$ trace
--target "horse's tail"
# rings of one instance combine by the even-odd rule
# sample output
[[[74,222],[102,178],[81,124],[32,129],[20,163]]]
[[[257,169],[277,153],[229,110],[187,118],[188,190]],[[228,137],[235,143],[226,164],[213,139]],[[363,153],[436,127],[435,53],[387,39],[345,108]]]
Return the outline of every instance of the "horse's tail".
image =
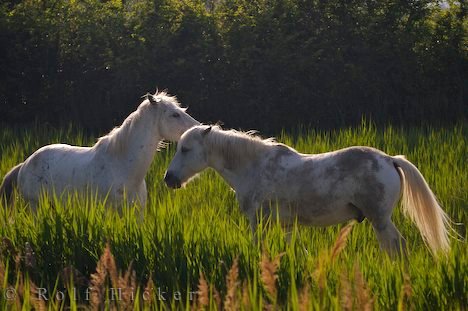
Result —
[[[12,194],[17,182],[19,172],[23,164],[22,162],[11,169],[5,176],[0,187],[0,198],[6,200],[6,202],[10,202]]]
[[[410,162],[403,156],[395,156],[393,159],[395,167],[400,173],[403,186],[402,203],[405,214],[414,222],[420,231],[426,244],[431,249],[432,253],[436,255],[439,251],[446,252],[450,249],[449,232],[451,228],[450,223],[451,222],[447,214],[443,211],[436,198],[422,175],[415,165]]]

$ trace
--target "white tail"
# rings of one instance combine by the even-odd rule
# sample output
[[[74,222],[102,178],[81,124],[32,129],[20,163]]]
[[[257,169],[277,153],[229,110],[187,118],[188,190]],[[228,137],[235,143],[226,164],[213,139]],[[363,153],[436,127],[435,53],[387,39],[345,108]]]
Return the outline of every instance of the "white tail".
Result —
[[[23,164],[22,162],[11,169],[5,176],[0,186],[0,199],[4,198],[6,201],[6,203],[10,202],[13,192],[15,186],[16,186],[17,182],[18,174]]]
[[[403,193],[402,202],[404,211],[416,225],[420,231],[425,242],[435,255],[440,251],[445,253],[450,249],[449,232],[451,222],[448,216],[442,209],[433,193],[422,175],[415,165],[414,165],[402,156],[393,157],[395,165],[400,171],[403,185]]]

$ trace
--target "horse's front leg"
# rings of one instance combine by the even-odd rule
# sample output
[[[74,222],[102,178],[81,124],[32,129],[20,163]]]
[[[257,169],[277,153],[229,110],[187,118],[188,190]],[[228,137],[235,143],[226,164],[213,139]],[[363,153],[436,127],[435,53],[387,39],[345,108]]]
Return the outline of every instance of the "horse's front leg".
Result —
[[[260,205],[257,201],[250,197],[240,197],[238,198],[241,211],[247,216],[252,233],[253,237],[254,235],[255,240],[257,240],[256,235],[257,228],[258,226],[258,222],[257,211]]]
[[[138,207],[137,216],[138,221],[140,224],[143,223],[144,217],[144,212],[146,208],[147,198],[147,189],[145,180],[143,180],[143,181],[138,189],[137,194],[137,203]]]
[[[287,243],[291,243],[293,235],[294,234],[298,235],[297,227],[294,222],[284,222],[286,223],[281,223],[281,226],[283,230],[285,237],[285,239]]]

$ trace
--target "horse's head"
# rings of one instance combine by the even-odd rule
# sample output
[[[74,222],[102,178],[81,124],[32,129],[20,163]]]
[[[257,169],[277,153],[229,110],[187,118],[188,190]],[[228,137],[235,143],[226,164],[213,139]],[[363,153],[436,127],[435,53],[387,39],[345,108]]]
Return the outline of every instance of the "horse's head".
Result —
[[[165,92],[157,92],[154,95],[148,94],[147,99],[143,104],[154,112],[156,116],[155,120],[158,124],[159,133],[162,138],[169,141],[178,141],[184,132],[193,126],[201,124],[199,122],[186,113],[186,108],[181,108],[175,97],[168,96]]]
[[[200,125],[191,128],[183,134],[178,144],[176,153],[167,170],[164,179],[168,187],[173,188],[179,188],[190,180],[194,176],[203,170],[208,166],[204,140],[206,135],[211,131],[212,126]]]

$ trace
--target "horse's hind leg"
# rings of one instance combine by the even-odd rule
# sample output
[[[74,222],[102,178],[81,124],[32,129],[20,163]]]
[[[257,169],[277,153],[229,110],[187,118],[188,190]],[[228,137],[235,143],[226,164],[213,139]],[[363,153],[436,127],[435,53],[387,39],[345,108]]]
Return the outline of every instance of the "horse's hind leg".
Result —
[[[380,245],[382,249],[386,251],[392,258],[398,255],[402,255],[406,256],[406,242],[405,240],[393,223],[389,217],[388,219],[381,221],[373,221],[372,225],[377,236]]]
[[[363,204],[364,208],[356,207],[359,205],[354,205],[357,209],[361,211],[365,218],[369,220],[372,225],[375,232],[381,248],[387,252],[392,258],[398,255],[402,255],[406,256],[406,244],[405,240],[393,223],[391,219],[392,208],[382,208],[381,205],[377,205],[377,208],[369,208],[370,204]],[[382,206],[393,206],[390,204],[385,204]]]

